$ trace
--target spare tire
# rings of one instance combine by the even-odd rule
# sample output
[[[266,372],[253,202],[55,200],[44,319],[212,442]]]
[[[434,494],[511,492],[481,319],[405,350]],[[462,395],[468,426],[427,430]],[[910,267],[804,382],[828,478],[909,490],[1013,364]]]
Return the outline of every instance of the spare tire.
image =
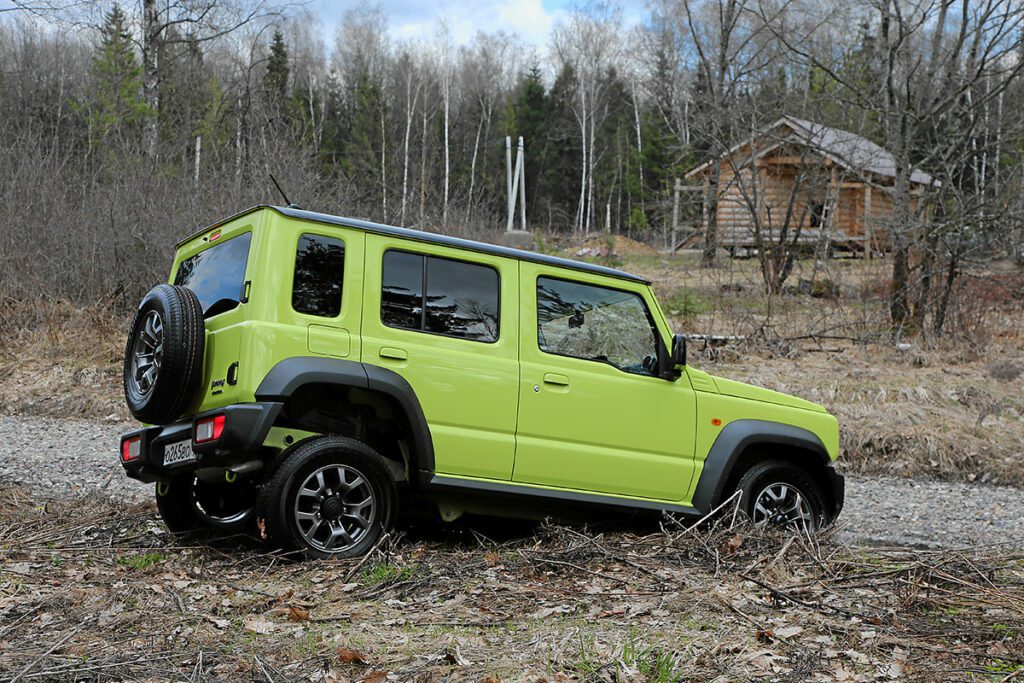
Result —
[[[167,424],[179,418],[201,383],[205,336],[202,307],[195,293],[185,287],[162,284],[155,287],[144,296],[132,324],[125,351],[123,371],[123,385],[126,402],[133,416],[141,422],[152,424]]]

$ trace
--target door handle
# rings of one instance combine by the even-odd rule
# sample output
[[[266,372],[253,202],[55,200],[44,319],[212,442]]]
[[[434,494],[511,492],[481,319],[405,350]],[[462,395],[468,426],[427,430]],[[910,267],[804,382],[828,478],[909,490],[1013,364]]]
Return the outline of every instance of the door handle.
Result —
[[[543,381],[548,384],[563,386],[569,386],[569,378],[563,375],[554,373],[546,373],[543,378]]]
[[[406,351],[401,349],[390,347],[381,347],[379,351],[379,357],[397,360],[407,360],[408,356]]]

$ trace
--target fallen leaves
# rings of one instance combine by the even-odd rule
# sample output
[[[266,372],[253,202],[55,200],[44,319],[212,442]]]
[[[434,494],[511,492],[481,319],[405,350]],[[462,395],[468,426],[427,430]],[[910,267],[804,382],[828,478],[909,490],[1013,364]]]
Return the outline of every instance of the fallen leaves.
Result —
[[[300,622],[309,620],[310,615],[308,610],[294,606],[290,606],[288,609],[288,620],[292,622]]]
[[[353,664],[368,665],[369,661],[365,655],[359,651],[343,647],[339,647],[336,652],[340,661],[346,664]]]
[[[369,582],[363,573],[348,578],[356,562],[294,564],[244,549],[177,548],[149,533],[149,512],[87,508],[61,520],[69,539],[50,532],[47,542],[71,544],[79,515],[90,515],[89,528],[108,529],[82,553],[60,553],[18,541],[27,525],[45,523],[26,512],[0,520],[10,562],[0,572],[0,670],[18,671],[46,652],[43,643],[73,632],[87,616],[94,623],[43,662],[40,671],[88,658],[113,679],[139,680],[165,678],[192,678],[202,652],[205,675],[226,680],[259,679],[293,680],[317,661],[324,681],[455,679],[496,683],[500,680],[574,681],[600,669],[609,680],[640,680],[654,663],[685,680],[779,679],[833,681],[898,680],[1019,657],[1024,617],[1004,587],[1024,584],[1024,556],[861,550],[853,554],[822,537],[811,544],[743,529],[596,534],[554,526],[498,544],[399,540],[374,560],[401,572],[415,562],[416,571],[400,582]],[[154,552],[167,557],[150,571],[111,572],[116,557]],[[170,660],[153,660],[155,650],[175,653]],[[793,599],[768,599],[775,590]]]

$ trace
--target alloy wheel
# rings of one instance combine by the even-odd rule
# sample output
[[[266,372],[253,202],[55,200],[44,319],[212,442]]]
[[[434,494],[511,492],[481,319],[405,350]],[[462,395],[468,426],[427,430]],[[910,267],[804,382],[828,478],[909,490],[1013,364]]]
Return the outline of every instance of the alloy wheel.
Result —
[[[812,507],[805,495],[791,483],[777,482],[765,486],[760,492],[755,500],[753,508],[753,521],[756,526],[770,526],[803,529],[814,531],[817,526]]]
[[[294,520],[301,536],[310,547],[328,553],[338,553],[355,545],[369,532],[377,514],[376,495],[367,478],[352,466],[338,464],[330,464],[313,471],[302,483],[295,495],[294,506]]]
[[[139,394],[145,396],[151,393],[159,375],[162,360],[164,336],[163,331],[163,322],[158,312],[154,310],[148,313],[136,337],[133,349],[133,361],[131,377]]]

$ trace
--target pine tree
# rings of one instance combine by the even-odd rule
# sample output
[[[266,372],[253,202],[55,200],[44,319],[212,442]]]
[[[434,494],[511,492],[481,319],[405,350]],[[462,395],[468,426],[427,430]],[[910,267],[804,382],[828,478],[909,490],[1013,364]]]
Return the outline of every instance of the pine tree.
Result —
[[[150,113],[142,97],[141,69],[136,60],[126,23],[126,18],[119,5],[115,4],[106,16],[104,24],[100,29],[101,41],[97,52],[93,59],[92,68],[94,82],[89,115],[90,129],[95,131],[95,141],[101,140],[111,134],[119,132],[123,133],[138,132],[141,123]]]
[[[267,69],[264,79],[264,86],[269,100],[279,106],[283,106],[288,98],[289,58],[287,48],[284,42],[283,35],[280,30],[275,30],[270,47],[270,54],[267,64]]]
[[[547,139],[548,119],[548,101],[540,70],[535,64],[520,85],[518,94],[511,104],[511,119],[506,127],[508,134],[513,138],[513,145],[518,135],[523,137],[528,159],[525,171],[528,212],[532,215],[536,200],[535,195],[541,170],[541,162],[544,156]]]

